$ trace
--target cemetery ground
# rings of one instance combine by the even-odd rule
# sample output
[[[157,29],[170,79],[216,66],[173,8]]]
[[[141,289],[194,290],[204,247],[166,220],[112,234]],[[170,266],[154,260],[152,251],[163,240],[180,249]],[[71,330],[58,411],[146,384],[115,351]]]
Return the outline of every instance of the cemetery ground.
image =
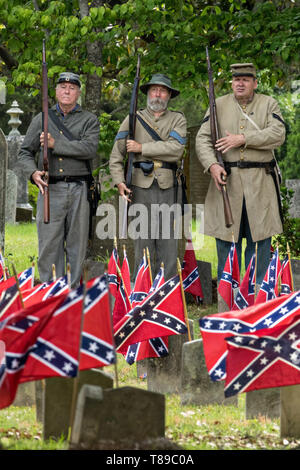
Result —
[[[179,394],[166,394],[166,420],[165,437],[173,442],[177,449],[194,450],[300,450],[300,440],[280,437],[280,420],[267,418],[260,416],[255,419],[245,419],[245,394],[239,394],[237,405],[211,405],[205,406],[181,405]],[[42,424],[36,420],[36,413],[35,406],[19,407],[11,406],[0,411],[0,450],[68,450],[68,442],[62,438],[57,440],[52,439],[44,441],[42,437]],[[32,261],[37,259],[37,241],[35,224],[23,224],[6,227],[5,255],[14,262],[18,272],[28,267]],[[147,389],[147,379],[138,376],[136,366],[127,364],[122,355],[117,354],[117,368],[119,387],[129,386]],[[199,306],[192,304],[188,304],[188,317],[194,321],[194,338],[199,339],[199,317],[216,312],[216,304]],[[115,373],[115,366],[104,367],[104,371],[114,377]],[[205,251],[205,261],[209,261],[209,252],[214,250],[214,245],[208,250],[206,244]],[[214,275],[215,267],[211,270]]]

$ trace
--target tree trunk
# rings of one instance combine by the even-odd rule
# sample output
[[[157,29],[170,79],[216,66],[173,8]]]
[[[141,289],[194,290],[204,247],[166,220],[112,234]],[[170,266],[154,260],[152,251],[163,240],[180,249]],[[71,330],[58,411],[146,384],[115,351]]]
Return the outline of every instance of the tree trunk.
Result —
[[[98,116],[100,115],[101,103],[102,78],[95,73],[91,74],[88,74],[87,77],[84,108],[91,112],[92,112]],[[87,58],[90,63],[92,63],[97,67],[102,67],[102,45],[100,41],[98,41],[93,43],[87,42],[86,46],[87,50]],[[89,12],[90,8],[95,7],[99,7],[104,4],[104,0],[95,0],[90,2],[87,0],[80,0],[79,3],[81,19],[85,16],[89,16]],[[98,32],[101,30],[99,28]]]

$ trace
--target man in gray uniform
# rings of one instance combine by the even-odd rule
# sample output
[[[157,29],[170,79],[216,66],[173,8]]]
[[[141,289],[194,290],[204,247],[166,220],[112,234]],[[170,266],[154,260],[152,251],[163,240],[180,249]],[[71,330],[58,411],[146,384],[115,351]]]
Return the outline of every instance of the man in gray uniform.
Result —
[[[162,233],[163,223],[163,216],[154,213],[154,208],[164,205],[167,209],[176,203],[180,204],[180,183],[178,175],[178,166],[184,151],[186,140],[186,119],[182,113],[168,110],[167,106],[170,99],[178,95],[179,91],[173,88],[168,76],[161,74],[154,74],[149,82],[140,87],[141,91],[147,95],[147,108],[138,111],[136,121],[135,140],[128,139],[129,117],[125,118],[116,137],[110,158],[110,172],[114,183],[117,187],[121,196],[131,200],[132,206],[142,204],[149,217],[141,222],[148,228],[146,236],[135,239],[135,274],[143,255],[143,251],[147,246],[150,252],[152,269],[154,274],[158,272],[161,262],[164,263],[166,279],[176,274],[177,241],[174,237],[174,221],[170,216],[169,233]],[[124,159],[127,152],[133,152],[135,156],[133,165],[132,188],[126,187],[124,175]]]
[[[245,266],[247,267],[254,252],[257,241],[257,284],[261,284],[269,263],[271,236],[282,232],[282,224],[280,215],[278,174],[273,150],[283,144],[285,137],[285,127],[279,107],[274,98],[254,92],[257,87],[256,70],[252,63],[232,64],[232,93],[216,99],[216,104],[220,137],[215,147],[223,153],[225,169],[218,164],[211,140],[209,111],[207,112],[201,127],[196,137],[196,152],[205,172],[209,172],[212,177],[205,202],[205,233],[216,238],[218,257],[218,280],[220,280],[233,238],[237,245],[238,259],[241,264],[242,239],[246,237]],[[229,229],[225,227],[222,197],[219,190],[222,184],[226,184],[233,215],[234,224]],[[222,180],[222,175],[228,178],[226,183]]]
[[[79,284],[82,273],[82,268],[86,253],[88,239],[89,217],[89,203],[87,199],[87,182],[90,172],[90,162],[97,154],[99,135],[99,123],[97,117],[88,111],[84,111],[77,102],[81,91],[81,84],[78,74],[65,72],[60,74],[56,88],[57,104],[49,110],[48,130],[49,170],[50,224],[44,224],[43,196],[45,186],[41,147],[43,146],[45,137],[42,131],[42,113],[38,114],[32,121],[28,129],[19,153],[19,160],[18,165],[22,167],[27,178],[37,185],[40,190],[38,196],[36,220],[38,233],[39,249],[38,268],[41,282],[50,282],[52,278],[52,265],[55,265],[57,278],[66,274],[66,264],[70,263],[72,288]],[[40,151],[40,158],[36,157]]]

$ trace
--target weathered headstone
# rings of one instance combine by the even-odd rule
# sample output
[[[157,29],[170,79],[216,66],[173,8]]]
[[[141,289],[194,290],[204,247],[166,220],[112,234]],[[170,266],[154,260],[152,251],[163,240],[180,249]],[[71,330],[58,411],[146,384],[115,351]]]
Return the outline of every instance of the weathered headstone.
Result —
[[[34,381],[30,381],[32,382],[26,382],[19,384],[15,399],[13,403],[13,406],[21,407],[22,406],[32,406],[36,404],[35,388],[35,384]]]
[[[98,387],[84,385],[81,390],[77,402],[76,412],[72,434],[72,441],[71,448],[98,449],[96,448],[130,449],[140,443],[165,437],[165,399],[164,395],[132,387],[125,387],[105,390]]]
[[[212,274],[211,263],[197,260],[197,263],[199,275],[203,293],[204,299],[204,303],[208,305],[208,304],[212,304],[213,300],[212,291]]]
[[[281,387],[280,392],[280,404],[281,408],[280,413],[280,433],[281,437],[291,437],[296,439],[300,439],[300,385],[289,386]]]
[[[13,171],[8,169],[7,172],[6,190],[5,213],[5,222],[10,224],[14,224],[16,220],[16,215],[17,195],[18,181],[17,177]]]
[[[196,155],[195,146],[195,141],[196,135],[199,129],[199,126],[196,126],[188,128],[187,138],[188,136],[188,156],[187,160],[188,162],[186,174],[187,175],[188,197],[189,203],[193,205],[193,216],[195,216],[195,204],[204,204],[206,195],[210,181],[210,174],[204,173],[204,169],[200,163]]]
[[[293,278],[294,285],[294,289],[295,291],[300,290],[300,260],[298,259],[291,259],[291,266]]]
[[[59,438],[64,434],[65,438],[68,434],[71,416],[71,409],[74,383],[74,379],[56,377],[45,379],[45,384],[42,407],[43,405],[43,439],[49,439],[50,437]],[[112,388],[113,384],[113,379],[107,374],[97,369],[93,369],[80,372],[78,384],[77,397],[81,387],[85,384],[101,386],[103,389],[108,388]]]
[[[215,404],[230,405],[237,404],[237,396],[225,399],[224,392],[224,381],[215,382],[210,379],[206,366],[203,348],[203,343],[202,339],[199,339],[183,344],[182,355],[182,362],[181,383],[180,396],[182,405],[193,405],[204,406],[210,404]]]
[[[169,355],[161,358],[147,358],[147,382],[148,390],[160,393],[179,393],[181,386],[182,358],[182,352],[183,344],[188,341],[188,334],[175,335],[169,336],[168,341]],[[193,320],[189,320],[191,337],[193,340]]]
[[[33,211],[31,206],[28,201],[28,182],[24,175],[22,170],[18,165],[18,155],[23,139],[23,137],[18,130],[18,128],[21,122],[18,116],[24,112],[18,107],[18,103],[14,101],[11,107],[7,112],[10,116],[9,124],[12,128],[12,129],[7,137],[8,151],[8,168],[14,171],[18,179],[17,194],[16,221],[23,222],[32,222],[32,215]]]
[[[6,179],[7,167],[8,155],[7,144],[5,136],[0,128],[0,246],[2,250],[4,250],[5,230],[5,210],[6,188]]]
[[[257,418],[260,416],[269,418],[271,419],[280,417],[280,388],[270,388],[268,389],[264,389],[254,390],[246,393],[246,419],[250,419]]]
[[[292,180],[287,180],[286,179],[285,184],[287,188],[293,190],[294,192],[289,210],[289,213],[290,217],[295,218],[300,218],[300,179],[290,179]]]
[[[105,263],[103,263],[89,258],[85,260],[85,267],[87,270],[87,272],[88,280],[103,275],[106,269]]]

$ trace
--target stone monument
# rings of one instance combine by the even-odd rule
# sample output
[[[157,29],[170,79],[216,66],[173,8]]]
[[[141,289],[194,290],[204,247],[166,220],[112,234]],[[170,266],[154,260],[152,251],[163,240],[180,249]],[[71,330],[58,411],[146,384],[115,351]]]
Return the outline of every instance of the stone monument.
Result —
[[[10,115],[10,119],[8,123],[12,128],[12,129],[7,137],[8,151],[8,169],[13,171],[17,177],[16,216],[16,221],[27,222],[32,222],[32,207],[28,201],[28,181],[24,176],[22,170],[17,165],[18,155],[23,139],[23,138],[18,130],[18,128],[21,123],[19,117],[23,112],[19,107],[17,101],[13,101],[11,108],[6,112]]]

